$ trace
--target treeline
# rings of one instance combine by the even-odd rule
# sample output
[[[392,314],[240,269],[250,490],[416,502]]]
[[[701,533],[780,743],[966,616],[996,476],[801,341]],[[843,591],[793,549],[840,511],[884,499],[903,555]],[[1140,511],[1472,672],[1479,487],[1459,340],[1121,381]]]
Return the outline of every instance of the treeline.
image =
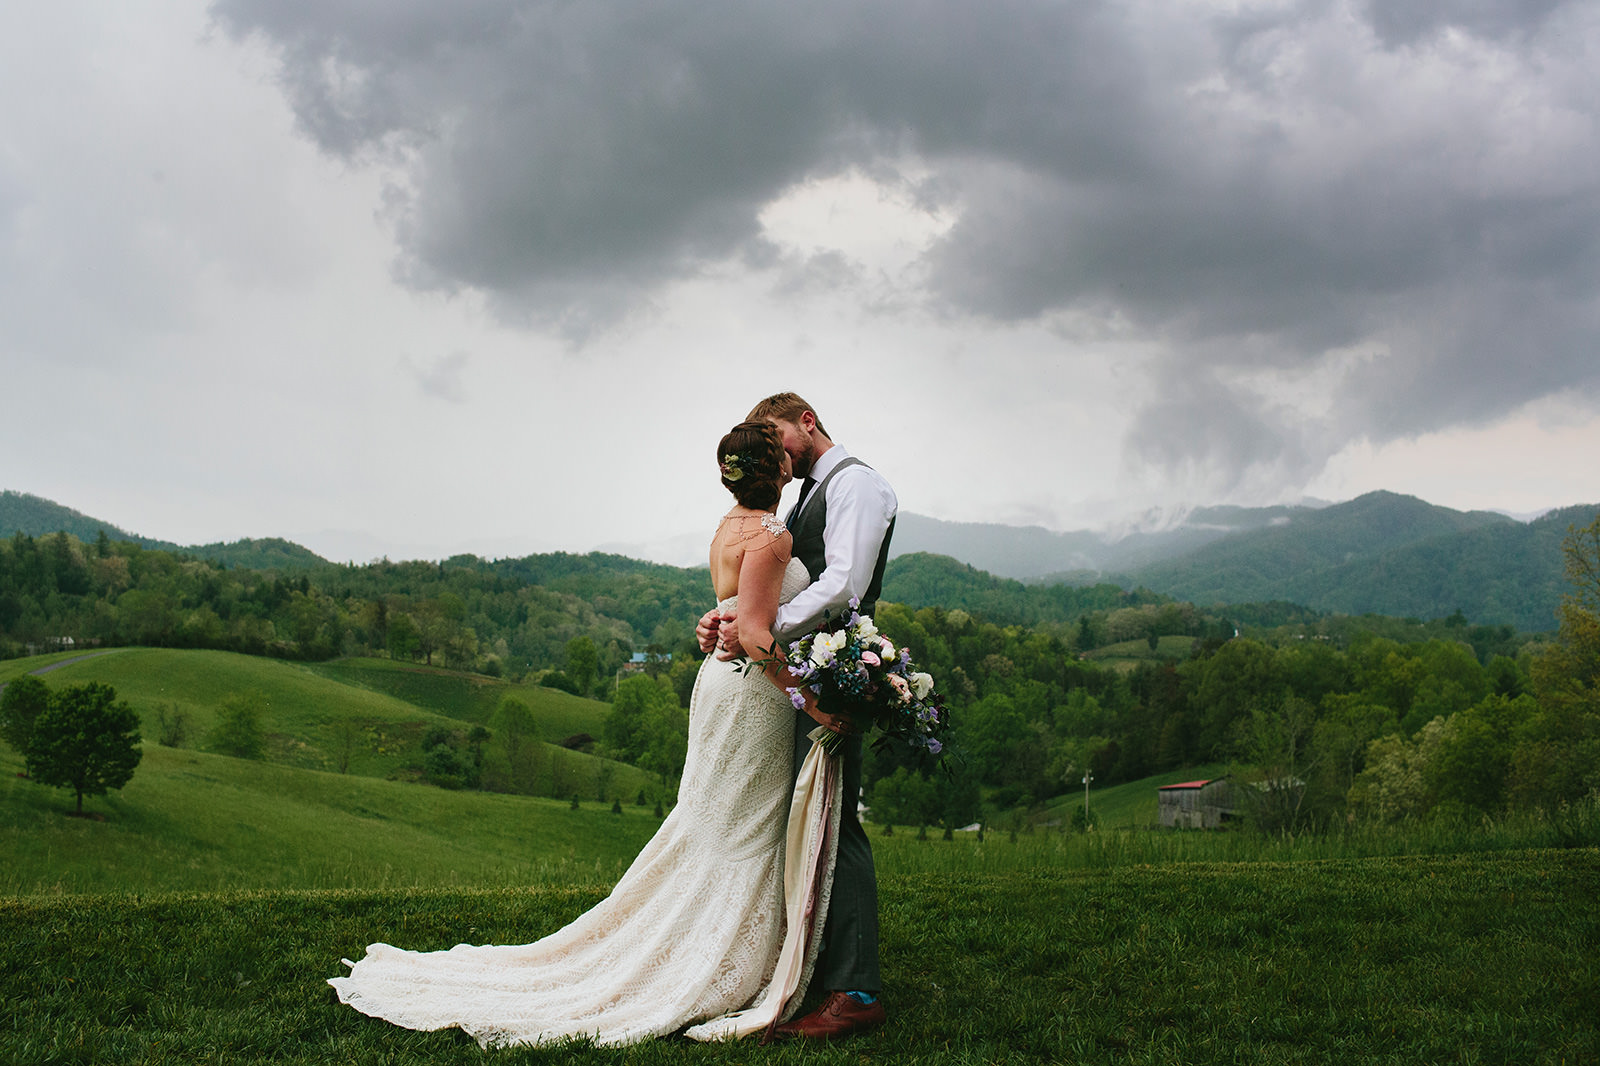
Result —
[[[1566,541],[1567,572],[1575,590],[1562,607],[1560,635],[1553,641],[1519,639],[1509,627],[1469,626],[1461,615],[1437,621],[1311,617],[1302,623],[1196,640],[1192,656],[1181,662],[1144,662],[1127,671],[1094,665],[1074,653],[1079,635],[1103,625],[1111,637],[1213,626],[1189,605],[1144,605],[1081,618],[1079,627],[1002,627],[980,621],[965,611],[883,605],[877,623],[937,676],[950,699],[959,771],[983,785],[991,808],[1033,808],[1080,785],[1086,771],[1101,787],[1193,765],[1227,763],[1256,821],[1275,828],[1334,824],[1350,816],[1381,819],[1493,814],[1514,807],[1556,808],[1600,787],[1600,519]],[[867,773],[877,785],[868,800],[896,820],[961,825],[978,816],[975,796],[939,778],[879,755]]]
[[[1600,785],[1594,658],[1582,651],[1594,607],[1564,609],[1559,641],[1530,641],[1507,626],[1474,626],[1462,615],[1433,620],[1330,616],[1282,602],[1211,609],[1111,587],[1048,589],[1000,581],[935,556],[899,559],[877,621],[938,678],[953,710],[957,775],[930,778],[885,752],[868,760],[874,802],[948,824],[966,824],[984,808],[1030,808],[1072,790],[1086,771],[1102,786],[1196,764],[1233,763],[1240,777],[1283,789],[1280,815],[1288,824],[1326,823],[1350,815],[1388,818],[1554,804]],[[698,659],[691,627],[711,597],[705,572],[598,555],[327,566],[292,575],[239,569],[100,537],[88,544],[64,533],[35,538],[19,534],[0,542],[0,655],[52,650],[54,641],[226,649],[305,660],[367,653],[515,677],[535,675],[573,692],[619,702],[607,749],[671,778],[681,720],[668,704],[686,706]],[[614,692],[613,677],[637,653],[646,658],[653,691]],[[1150,657],[1137,664],[1090,661],[1120,645],[1148,646]],[[1180,636],[1194,651],[1179,662],[1152,658]],[[1568,544],[1569,570],[1586,556],[1579,536]]]
[[[566,668],[569,647],[580,636],[592,643],[597,660],[587,668],[598,696],[609,697],[609,678],[638,652],[660,658],[692,647],[692,624],[711,597],[706,573],[605,556],[548,555],[495,563],[464,556],[438,563],[384,561],[361,566],[328,565],[292,573],[240,569],[102,536],[88,543],[64,532],[37,538],[18,533],[0,543],[0,658],[94,644],[220,649],[292,659],[319,660],[365,653],[514,677]]]

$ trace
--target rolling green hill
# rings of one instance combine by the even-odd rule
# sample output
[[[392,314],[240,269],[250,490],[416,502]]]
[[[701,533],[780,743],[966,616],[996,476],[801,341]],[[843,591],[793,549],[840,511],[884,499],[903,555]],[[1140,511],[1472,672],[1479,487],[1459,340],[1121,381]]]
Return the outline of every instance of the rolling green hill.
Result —
[[[514,685],[464,674],[369,661],[307,665],[219,651],[130,648],[80,655],[61,655],[0,662],[0,682],[46,667],[43,679],[51,686],[92,681],[107,683],[140,715],[146,749],[158,748],[162,716],[188,718],[184,750],[203,748],[224,699],[246,696],[259,707],[265,736],[265,762],[328,772],[345,765],[347,776],[421,780],[424,736],[438,726],[462,736],[468,725],[487,722],[501,695],[514,694],[528,704],[537,722],[540,745],[526,784],[532,791],[596,797],[603,786],[610,796],[636,797],[641,789],[654,793],[660,788],[652,776],[634,767],[557,746],[576,732],[599,736],[608,706],[548,689]]]
[[[610,705],[542,686],[516,683],[480,675],[376,658],[349,658],[306,666],[311,673],[393,697],[415,706],[465,722],[487,724],[501,699],[510,694],[530,705],[540,723],[545,740],[557,741],[581,733],[599,737]]]
[[[611,882],[658,826],[652,808],[625,804],[621,816],[593,801],[574,811],[567,802],[533,797],[449,791],[411,783],[315,771],[160,746],[145,739],[143,761],[126,787],[85,804],[99,819],[71,819],[68,792],[44,788],[19,776],[22,760],[5,747],[0,752],[0,894],[183,891],[280,887],[327,888]]]

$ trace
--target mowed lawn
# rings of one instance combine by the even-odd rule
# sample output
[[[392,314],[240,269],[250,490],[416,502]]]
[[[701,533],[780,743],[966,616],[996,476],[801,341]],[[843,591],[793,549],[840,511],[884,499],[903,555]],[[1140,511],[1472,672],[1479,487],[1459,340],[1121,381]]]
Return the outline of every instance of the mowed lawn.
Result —
[[[524,888],[35,897],[0,899],[0,1061],[21,1064],[689,1062],[956,1063],[1587,1063],[1597,1061],[1600,975],[1594,890],[1600,882],[1600,856],[1593,848],[1464,856],[1290,863],[1182,864],[1091,872],[1025,868],[1004,874],[884,875],[881,903],[888,1028],[836,1046],[699,1046],[668,1038],[617,1051],[578,1047],[483,1052],[455,1031],[412,1034],[331,1003],[323,980],[376,939],[429,950],[464,942],[522,942],[553,931],[604,895],[605,885]]]

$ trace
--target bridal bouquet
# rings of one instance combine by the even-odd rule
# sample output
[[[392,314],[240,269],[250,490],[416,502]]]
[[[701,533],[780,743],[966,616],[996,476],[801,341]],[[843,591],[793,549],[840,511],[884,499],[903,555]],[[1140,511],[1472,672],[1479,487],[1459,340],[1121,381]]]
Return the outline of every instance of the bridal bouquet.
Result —
[[[948,716],[942,697],[935,690],[932,675],[916,669],[909,649],[899,648],[877,629],[871,617],[856,613],[860,602],[852,599],[850,616],[843,628],[811,634],[791,644],[785,660],[791,671],[802,679],[801,684],[787,690],[796,709],[804,708],[806,688],[815,694],[823,707],[855,717],[862,727],[875,726],[883,735],[875,743],[897,740],[936,756],[941,752]],[[831,753],[840,743],[840,735],[829,731],[822,742]]]

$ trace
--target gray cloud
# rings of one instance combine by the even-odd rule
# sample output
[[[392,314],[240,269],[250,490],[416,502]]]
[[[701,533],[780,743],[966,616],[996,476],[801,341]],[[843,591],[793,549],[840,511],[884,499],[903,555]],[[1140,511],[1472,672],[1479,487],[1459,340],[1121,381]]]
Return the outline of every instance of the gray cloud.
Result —
[[[1385,440],[1494,417],[1556,390],[1600,391],[1600,150],[1594,144],[1600,16],[1586,3],[1468,1],[1454,5],[1307,1],[1226,12],[1190,5],[889,0],[778,6],[706,2],[606,3],[218,0],[214,16],[233,34],[262,33],[280,49],[284,88],[306,133],[336,156],[387,160],[400,174],[390,204],[406,279],[416,287],[482,289],[505,317],[555,322],[576,335],[641,305],[660,284],[735,258],[763,260],[758,211],[799,180],[913,158],[932,172],[925,195],[957,212],[958,223],[929,254],[927,301],[942,310],[1010,323],[1066,313],[1121,319],[1169,351],[1165,388],[1133,426],[1130,453],[1158,465],[1211,462],[1237,478],[1266,465],[1309,471],[1352,436]],[[1332,386],[1328,413],[1308,429],[1211,369],[1267,370],[1291,381],[1352,345],[1382,350]]]
[[[401,365],[415,380],[420,390],[427,396],[458,404],[465,401],[464,376],[471,357],[465,352],[454,352],[428,361],[420,363],[407,357],[403,359]]]

